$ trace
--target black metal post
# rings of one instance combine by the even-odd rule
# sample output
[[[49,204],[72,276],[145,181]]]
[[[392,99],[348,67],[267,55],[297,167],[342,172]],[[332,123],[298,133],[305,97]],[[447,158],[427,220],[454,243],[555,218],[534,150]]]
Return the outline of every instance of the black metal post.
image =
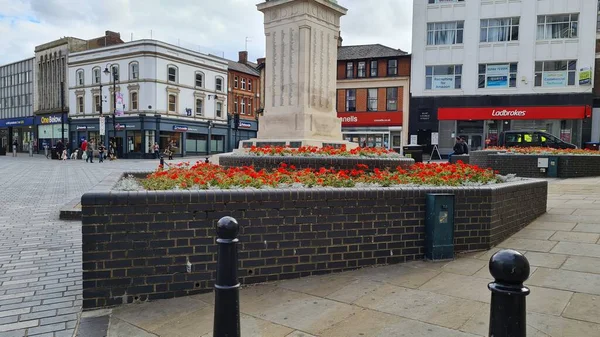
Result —
[[[207,151],[207,155],[209,156],[211,155],[212,137],[212,129],[213,125],[212,121],[209,121],[208,124],[208,134]]]
[[[61,94],[60,92],[61,106],[61,137],[63,146],[67,146],[65,145],[64,130],[64,122],[65,118],[64,109],[65,105],[64,104],[64,82],[61,81],[60,86]]]
[[[489,267],[490,272],[495,280],[488,285],[488,289],[492,292],[490,310],[490,314],[489,337],[526,337],[526,297],[531,291],[522,284],[528,279],[530,272],[530,266],[526,257],[519,252],[512,250],[501,250],[495,254],[490,258]]]
[[[116,97],[117,99],[116,92],[116,68],[112,68],[113,90],[113,114],[112,118],[113,130],[114,145],[113,152],[114,157],[117,158],[117,147],[118,145],[117,140],[116,119]]]
[[[215,305],[213,335],[215,337],[241,337],[240,326],[239,289],[240,285],[238,281],[238,253],[237,248],[239,227],[238,223],[234,218],[228,217],[224,217],[218,221],[216,229],[217,235],[218,252],[217,259],[217,274],[215,286]]]

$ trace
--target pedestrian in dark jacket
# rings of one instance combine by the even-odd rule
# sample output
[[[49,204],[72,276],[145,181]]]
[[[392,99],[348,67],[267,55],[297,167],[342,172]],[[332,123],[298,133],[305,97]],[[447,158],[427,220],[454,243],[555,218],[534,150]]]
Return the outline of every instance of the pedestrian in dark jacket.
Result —
[[[451,157],[454,155],[460,155],[464,154],[465,149],[466,145],[464,145],[463,141],[460,137],[456,137],[456,141],[454,146],[453,148],[453,152],[448,155],[448,159],[450,163],[451,161]]]

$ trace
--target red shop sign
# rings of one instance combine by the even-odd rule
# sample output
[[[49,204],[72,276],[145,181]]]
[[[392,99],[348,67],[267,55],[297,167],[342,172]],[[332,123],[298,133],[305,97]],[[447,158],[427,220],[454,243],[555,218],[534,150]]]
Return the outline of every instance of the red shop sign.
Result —
[[[533,120],[556,119],[583,119],[587,117],[591,117],[591,106],[532,106],[528,107],[489,107],[467,108],[438,108],[438,119],[441,120]]]
[[[342,126],[346,127],[359,126],[401,126],[403,117],[402,112],[355,112],[351,113],[338,113],[338,117],[342,119]]]

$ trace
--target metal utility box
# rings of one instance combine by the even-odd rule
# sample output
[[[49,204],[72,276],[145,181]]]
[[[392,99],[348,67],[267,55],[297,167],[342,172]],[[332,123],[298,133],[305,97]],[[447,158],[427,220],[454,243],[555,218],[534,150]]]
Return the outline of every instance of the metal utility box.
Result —
[[[548,157],[548,177],[553,178],[557,178],[558,176],[558,157]]]
[[[426,197],[425,241],[425,257],[429,260],[444,260],[454,258],[454,204],[455,196],[452,194],[445,194],[429,193]]]

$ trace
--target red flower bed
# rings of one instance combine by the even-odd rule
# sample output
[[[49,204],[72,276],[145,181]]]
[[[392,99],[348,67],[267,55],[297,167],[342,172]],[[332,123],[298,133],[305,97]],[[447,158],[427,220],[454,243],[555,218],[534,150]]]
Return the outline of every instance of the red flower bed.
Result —
[[[299,148],[281,147],[258,147],[254,146],[249,149],[248,154],[256,156],[330,156],[353,157],[400,157],[400,154],[394,151],[383,148],[356,148],[351,150],[347,150],[346,146],[342,145],[340,148],[328,147],[322,147],[304,146]]]
[[[600,155],[600,151],[585,149],[558,149],[543,147],[513,147],[509,148],[497,147],[490,147],[485,150],[506,151],[507,153],[518,154],[533,154],[556,155]]]
[[[482,169],[476,166],[465,164],[461,162],[454,164],[428,164],[420,163],[413,165],[408,171],[401,168],[394,170],[382,170],[376,169],[369,171],[368,166],[360,164],[353,170],[336,170],[323,168],[317,169],[297,169],[293,166],[282,164],[278,169],[257,171],[252,167],[225,168],[220,166],[199,162],[192,166],[188,163],[181,164],[166,170],[160,168],[140,183],[148,190],[195,189],[203,189],[216,188],[223,189],[252,187],[257,188],[271,187],[271,188],[295,186],[300,187],[353,187],[363,185],[374,185],[386,187],[395,185],[416,184],[421,185],[454,186],[473,184],[486,184],[499,182],[495,172],[489,169]]]

